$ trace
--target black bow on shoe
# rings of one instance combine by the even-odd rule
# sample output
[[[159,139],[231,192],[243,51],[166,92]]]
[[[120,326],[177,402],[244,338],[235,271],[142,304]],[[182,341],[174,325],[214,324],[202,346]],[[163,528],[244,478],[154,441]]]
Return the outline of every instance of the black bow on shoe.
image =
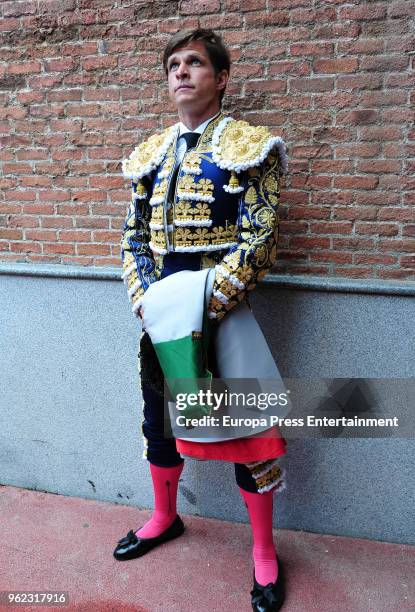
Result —
[[[278,558],[277,557],[278,575],[276,581],[265,586],[258,583],[255,577],[255,569],[253,573],[254,579],[253,589],[251,592],[252,599],[251,600],[253,612],[277,612],[282,607],[285,597],[285,583],[282,566]]]
[[[251,591],[252,599],[252,603],[257,605],[262,610],[274,609],[269,607],[271,605],[277,604],[279,600],[274,592],[275,583],[270,583],[265,586],[260,585],[260,591],[257,587]]]
[[[114,551],[113,556],[119,561],[123,561],[137,558],[142,556],[161,544],[178,537],[184,532],[185,527],[179,515],[177,515],[173,523],[167,529],[157,536],[150,538],[142,538],[136,535],[134,531],[130,530],[125,538],[119,540],[118,545]]]
[[[138,542],[138,539],[133,530],[130,530],[127,535],[127,536],[119,540],[118,543],[123,545],[134,544]]]

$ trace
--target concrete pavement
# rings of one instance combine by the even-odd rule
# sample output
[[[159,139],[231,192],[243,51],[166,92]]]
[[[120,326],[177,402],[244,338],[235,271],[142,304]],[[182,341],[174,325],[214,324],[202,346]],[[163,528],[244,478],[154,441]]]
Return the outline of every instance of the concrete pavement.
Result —
[[[68,591],[69,606],[20,606],[0,605],[1,612],[12,610],[66,610],[81,612],[212,612],[216,611],[247,612],[251,610],[249,591],[252,587],[251,532],[248,524],[227,522],[213,519],[181,515],[186,525],[186,531],[181,537],[154,550],[143,558],[118,563],[112,556],[117,540],[141,526],[151,514],[151,510],[140,510],[134,507],[22,489],[10,486],[0,486],[1,538],[0,567],[0,591]],[[283,612],[397,612],[415,610],[415,547],[353,538],[277,529],[274,538],[278,553],[285,567],[287,594]]]

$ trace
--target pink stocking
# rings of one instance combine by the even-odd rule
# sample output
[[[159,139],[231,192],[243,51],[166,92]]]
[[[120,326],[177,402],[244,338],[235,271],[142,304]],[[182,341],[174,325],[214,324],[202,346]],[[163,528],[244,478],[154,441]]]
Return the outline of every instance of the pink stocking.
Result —
[[[273,511],[273,490],[263,493],[255,493],[249,492],[239,487],[239,489],[244,500],[247,508],[250,520],[253,537],[253,557],[255,569],[255,577],[258,583],[264,586],[268,584],[276,581],[278,574],[278,569],[276,557],[276,552],[273,541],[272,523]]]
[[[150,469],[153,483],[154,497],[154,511],[150,520],[141,528],[135,532],[138,538],[152,538],[158,536],[170,526],[176,518],[177,514],[176,504],[178,484],[180,476],[184,466],[184,461],[180,464],[172,467],[159,467],[150,463]]]

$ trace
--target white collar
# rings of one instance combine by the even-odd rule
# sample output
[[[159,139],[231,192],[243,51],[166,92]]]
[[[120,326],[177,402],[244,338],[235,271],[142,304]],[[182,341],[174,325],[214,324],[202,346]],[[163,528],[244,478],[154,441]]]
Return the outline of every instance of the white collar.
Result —
[[[179,122],[179,133],[178,137],[179,137],[184,133],[189,132],[193,132],[197,133],[202,134],[204,130],[210,121],[211,121],[219,115],[221,111],[219,111],[219,112],[205,121],[195,128],[196,129],[190,130],[181,122]]]

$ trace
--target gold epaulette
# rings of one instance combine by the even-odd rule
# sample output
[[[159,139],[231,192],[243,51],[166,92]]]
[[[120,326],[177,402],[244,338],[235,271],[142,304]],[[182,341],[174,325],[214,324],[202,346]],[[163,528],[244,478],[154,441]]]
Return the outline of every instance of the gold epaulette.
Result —
[[[174,139],[177,131],[177,123],[159,133],[153,135],[136,147],[130,155],[128,159],[124,159],[122,163],[122,172],[125,178],[134,179],[139,179],[151,173],[161,162]]]
[[[285,143],[280,136],[273,136],[267,127],[250,125],[247,121],[235,120],[229,117],[222,121],[212,141],[213,147],[213,159],[218,166],[224,169],[239,172],[260,165],[274,148],[278,148],[281,173],[286,174],[288,169],[287,156]]]

